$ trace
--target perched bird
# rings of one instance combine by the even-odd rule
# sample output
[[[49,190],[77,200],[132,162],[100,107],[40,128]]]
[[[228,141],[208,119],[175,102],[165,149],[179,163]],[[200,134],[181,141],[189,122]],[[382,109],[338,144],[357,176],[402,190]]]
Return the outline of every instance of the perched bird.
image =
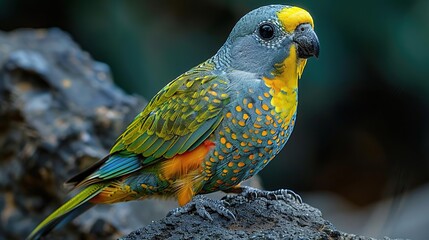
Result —
[[[294,197],[299,201],[299,196],[288,190],[264,191],[238,185],[243,181],[255,175],[271,161],[287,142],[295,123],[298,99],[298,83],[308,58],[319,54],[319,44],[311,15],[301,8],[281,5],[270,5],[253,10],[238,21],[225,43],[213,57],[177,77],[160,91],[117,139],[108,156],[69,180],[80,192],[50,215],[33,230],[27,239],[38,239],[57,226],[65,224],[95,204],[112,203],[156,197],[175,197],[181,207],[172,213],[179,214],[195,209],[198,214],[206,218],[211,218],[205,208],[208,207],[229,218],[235,217],[221,202],[195,195],[218,191],[243,194],[247,196],[254,195],[281,197]],[[197,200],[190,202],[196,196]]]

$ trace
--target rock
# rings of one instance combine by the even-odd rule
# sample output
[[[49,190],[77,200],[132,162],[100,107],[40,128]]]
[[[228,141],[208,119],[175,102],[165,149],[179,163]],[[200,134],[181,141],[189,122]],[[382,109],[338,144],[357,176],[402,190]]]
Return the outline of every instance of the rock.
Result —
[[[300,204],[294,201],[272,200],[268,200],[265,198],[258,198],[251,200],[239,195],[225,197],[225,201],[229,203],[228,207],[235,215],[237,219],[236,221],[229,220],[217,214],[209,211],[213,217],[213,221],[204,219],[195,213],[185,214],[177,216],[169,216],[161,220],[156,221],[133,232],[121,238],[121,240],[162,239],[327,239],[371,240],[372,238],[344,233],[338,230],[328,221],[322,218],[322,214],[319,210],[304,203]]]
[[[108,153],[110,147],[118,136],[144,105],[144,100],[140,97],[127,95],[113,83],[109,68],[106,64],[95,61],[74,42],[69,35],[58,29],[40,30],[27,29],[4,33],[0,32],[0,208],[1,216],[0,239],[22,239],[44,218],[64,201],[67,190],[63,185],[65,180]],[[75,240],[85,230],[75,230],[66,235]]]

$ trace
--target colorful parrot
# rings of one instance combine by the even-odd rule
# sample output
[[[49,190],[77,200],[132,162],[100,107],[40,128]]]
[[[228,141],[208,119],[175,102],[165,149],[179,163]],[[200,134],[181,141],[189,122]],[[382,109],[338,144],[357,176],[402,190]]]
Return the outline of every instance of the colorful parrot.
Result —
[[[289,190],[265,191],[238,185],[243,181],[255,175],[268,164],[285,145],[293,129],[296,117],[298,94],[298,83],[308,58],[319,54],[319,44],[311,15],[301,8],[281,5],[270,5],[253,10],[238,21],[225,43],[213,57],[179,76],[161,90],[118,138],[109,155],[69,180],[80,192],[50,215],[36,227],[27,239],[38,239],[58,225],[63,225],[96,204],[112,203],[156,197],[175,197],[181,207],[172,213],[179,214],[195,209],[200,216],[211,219],[206,206],[229,218],[235,217],[220,200],[210,200],[198,195],[218,191],[250,195],[282,197],[293,197],[300,201],[300,197]]]

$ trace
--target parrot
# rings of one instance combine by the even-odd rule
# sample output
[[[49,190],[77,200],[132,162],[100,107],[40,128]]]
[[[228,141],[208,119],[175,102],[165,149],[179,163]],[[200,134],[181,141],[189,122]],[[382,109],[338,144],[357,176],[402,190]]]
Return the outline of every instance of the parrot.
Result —
[[[283,5],[270,5],[260,7],[246,14],[236,23],[226,41],[214,56],[180,75],[160,90],[149,102],[117,139],[107,156],[67,181],[78,193],[41,222],[26,239],[39,239],[54,229],[64,225],[96,204],[106,204],[151,198],[175,198],[180,206],[171,213],[178,215],[195,210],[202,218],[211,219],[208,208],[229,219],[235,219],[234,215],[221,200],[208,199],[201,194],[220,191],[248,196],[260,196],[280,198],[292,198],[302,203],[298,194],[286,189],[268,191],[240,185],[245,180],[255,175],[269,163],[285,145],[291,135],[296,121],[298,98],[298,82],[309,58],[319,56],[319,41],[314,29],[313,19],[309,12],[299,7]]]

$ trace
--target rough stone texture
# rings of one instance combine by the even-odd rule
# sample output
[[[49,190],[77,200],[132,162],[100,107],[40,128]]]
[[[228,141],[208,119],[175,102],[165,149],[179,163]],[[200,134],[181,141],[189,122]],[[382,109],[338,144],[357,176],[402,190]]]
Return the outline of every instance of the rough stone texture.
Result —
[[[209,211],[213,217],[213,221],[206,220],[194,213],[179,215],[181,216],[170,216],[158,221],[156,221],[121,238],[123,240],[156,239],[327,239],[370,240],[373,238],[344,233],[339,231],[328,221],[322,218],[322,213],[318,210],[304,203],[300,204],[294,201],[268,200],[265,198],[257,198],[250,201],[242,196],[229,196],[224,199],[229,203],[228,208],[235,214],[237,221],[231,221],[217,214]]]
[[[94,61],[74,43],[68,35],[58,29],[50,30],[19,30],[9,33],[0,33],[0,213],[0,239],[22,239],[41,220],[62,203],[67,192],[63,185],[64,181],[96,160],[107,154],[110,146],[126,125],[144,105],[144,101],[139,97],[127,95],[113,84],[107,64]],[[83,231],[75,229],[70,238],[74,238]]]

